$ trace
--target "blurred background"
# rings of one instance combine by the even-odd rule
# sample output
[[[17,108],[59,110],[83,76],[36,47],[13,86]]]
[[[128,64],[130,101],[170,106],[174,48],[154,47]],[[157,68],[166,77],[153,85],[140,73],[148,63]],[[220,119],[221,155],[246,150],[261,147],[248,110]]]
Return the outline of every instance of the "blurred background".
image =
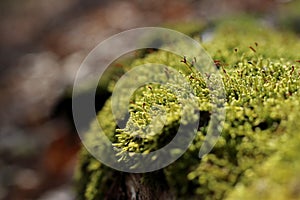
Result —
[[[126,0],[122,1],[108,0],[8,0],[0,0],[0,150],[0,200],[15,199],[64,200],[77,199],[72,185],[76,160],[76,156],[81,145],[71,120],[71,101],[68,95],[73,83],[76,72],[86,55],[100,42],[116,33],[136,27],[151,26],[160,26],[166,24],[192,23],[209,24],[216,20],[245,13],[256,16],[260,20],[270,26],[284,30],[288,29],[300,34],[300,5],[299,0],[167,0]]]

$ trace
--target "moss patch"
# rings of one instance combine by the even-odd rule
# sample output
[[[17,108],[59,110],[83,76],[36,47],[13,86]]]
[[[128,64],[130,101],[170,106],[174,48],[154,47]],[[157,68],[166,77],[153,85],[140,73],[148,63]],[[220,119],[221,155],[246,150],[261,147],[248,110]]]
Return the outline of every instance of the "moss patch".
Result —
[[[221,137],[211,152],[200,160],[197,156],[207,131],[207,122],[210,116],[211,107],[208,90],[201,74],[191,71],[185,64],[181,62],[182,58],[163,51],[156,51],[130,64],[129,69],[142,63],[163,63],[176,69],[190,82],[197,97],[198,102],[197,106],[201,113],[200,124],[196,137],[186,153],[174,163],[161,171],[171,191],[177,198],[204,199],[223,199],[227,198],[238,199],[247,195],[251,199],[262,197],[266,199],[272,199],[277,192],[284,190],[283,197],[292,199],[298,195],[298,180],[293,177],[299,170],[300,158],[296,159],[300,139],[297,135],[297,129],[291,128],[300,126],[295,113],[300,111],[299,106],[300,102],[299,89],[300,85],[299,54],[300,45],[299,38],[288,32],[284,33],[265,28],[257,21],[247,18],[217,23],[213,40],[205,44],[205,47],[219,68],[226,89],[226,118]],[[132,97],[129,109],[130,115],[125,127],[121,128],[115,126],[111,112],[109,99],[98,115],[98,120],[105,132],[114,144],[125,151],[142,152],[146,153],[158,149],[166,144],[176,132],[178,121],[181,117],[176,98],[164,88],[158,85],[148,85],[137,90]],[[77,178],[78,182],[78,193],[82,199],[93,200],[105,197],[120,180],[122,174],[106,167],[94,159],[83,149],[78,168]],[[165,106],[168,113],[167,118],[167,124],[160,133],[141,139],[130,134],[130,129],[146,127],[151,120],[147,114],[152,105]],[[96,131],[93,124],[90,131],[91,137]],[[98,143],[91,138],[91,143],[97,147]],[[272,167],[274,167],[280,168],[278,175]],[[115,81],[111,81],[110,87],[114,87]],[[125,159],[119,151],[120,159]],[[288,188],[279,190],[277,188]]]

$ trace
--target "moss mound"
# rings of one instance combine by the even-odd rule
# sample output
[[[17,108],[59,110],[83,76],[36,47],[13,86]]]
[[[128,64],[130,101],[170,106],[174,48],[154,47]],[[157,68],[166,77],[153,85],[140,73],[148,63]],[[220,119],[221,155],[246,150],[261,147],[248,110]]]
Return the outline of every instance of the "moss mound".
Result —
[[[210,95],[202,75],[190,69],[185,63],[181,62],[182,58],[163,51],[155,51],[135,60],[127,66],[128,70],[143,63],[164,63],[179,71],[190,82],[197,97],[198,105],[194,105],[200,110],[200,125],[195,139],[189,148],[180,159],[158,172],[139,174],[139,183],[153,189],[164,190],[171,194],[172,198],[181,199],[245,199],[300,199],[300,185],[299,181],[300,159],[297,154],[300,144],[300,140],[298,132],[300,125],[298,114],[300,110],[300,94],[298,90],[300,85],[299,54],[300,45],[299,38],[288,32],[281,33],[266,27],[254,20],[242,18],[238,20],[228,20],[224,22],[219,22],[214,31],[213,40],[204,44],[207,51],[213,58],[220,71],[226,91],[226,117],[221,136],[212,151],[200,160],[198,153],[207,132],[207,125],[211,115]],[[98,119],[94,121],[89,132],[91,144],[96,147],[100,144],[94,140],[93,135],[96,131],[94,123],[100,123],[104,131],[115,145],[125,151],[139,152],[146,153],[159,149],[170,141],[176,133],[178,122],[182,117],[178,109],[178,103],[173,94],[163,87],[159,85],[152,84],[138,89],[131,98],[131,103],[129,108],[130,114],[125,127],[116,127],[112,114],[109,98],[98,115]],[[113,198],[126,199],[131,195],[124,191],[128,174],[115,171],[98,162],[84,148],[80,156],[76,178],[78,182],[77,190],[80,199],[95,200],[109,197],[111,193],[117,194]],[[166,124],[160,133],[142,138],[130,134],[133,130],[146,127],[151,120],[147,113],[153,105],[164,106],[167,111]],[[126,159],[121,152],[117,152],[122,160]],[[115,82],[111,81],[109,88],[113,88]],[[151,183],[154,179],[155,184]]]

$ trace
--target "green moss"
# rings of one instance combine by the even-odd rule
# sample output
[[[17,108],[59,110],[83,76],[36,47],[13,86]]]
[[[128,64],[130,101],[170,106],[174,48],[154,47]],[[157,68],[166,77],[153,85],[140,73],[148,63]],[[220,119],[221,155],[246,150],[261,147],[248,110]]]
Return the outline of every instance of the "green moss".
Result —
[[[292,184],[287,189],[283,189],[282,199],[292,197],[295,187],[298,188],[298,179],[293,178],[299,171],[300,160],[295,158],[300,139],[295,130],[291,128],[300,126],[296,114],[291,114],[299,111],[299,89],[300,85],[299,74],[299,56],[298,51],[300,47],[299,39],[291,33],[281,33],[265,28],[255,20],[245,19],[222,22],[216,26],[216,30],[213,41],[206,43],[205,47],[216,62],[220,69],[226,92],[226,118],[221,137],[211,152],[200,160],[197,156],[207,131],[207,125],[212,107],[207,87],[201,74],[195,72],[181,62],[182,58],[163,51],[154,52],[141,59],[136,59],[127,69],[146,63],[160,63],[165,64],[179,71],[191,85],[197,97],[197,105],[190,105],[199,109],[201,114],[198,134],[185,154],[174,163],[163,169],[164,174],[171,189],[178,198],[203,199],[223,199],[227,197],[238,199],[248,195],[249,199],[257,199],[262,194],[265,199],[274,199],[272,191],[281,187],[285,188],[285,184]],[[125,127],[121,128],[116,127],[111,111],[109,99],[98,115],[98,120],[104,131],[115,145],[125,151],[140,152],[147,153],[160,148],[170,141],[176,132],[179,120],[185,117],[194,117],[181,115],[178,100],[163,86],[152,84],[138,89],[131,98],[131,103],[129,108],[130,116]],[[112,175],[115,171],[99,163],[85,151],[80,158],[78,174],[78,192],[82,199],[93,200],[104,196],[113,181]],[[158,134],[150,134],[143,138],[134,137],[131,130],[138,130],[149,125],[152,120],[148,114],[152,106],[165,106],[167,114],[166,124]],[[96,147],[100,144],[91,136],[96,132],[94,124],[90,131],[90,143]],[[271,191],[260,188],[263,180],[270,184]],[[128,159],[119,152],[120,159]],[[272,169],[273,165],[278,168],[280,173]],[[115,82],[111,80],[110,89],[114,86]],[[289,145],[284,145],[287,140]]]
[[[227,199],[273,199],[277,200],[294,199],[300,199],[300,184],[299,180],[300,164],[300,159],[299,154],[300,146],[299,123],[296,122],[299,117],[299,100],[292,97],[289,102],[284,108],[290,111],[288,118],[286,132],[290,135],[284,135],[280,140],[276,147],[278,150],[275,154],[271,155],[262,165],[254,167],[251,173],[245,174],[244,179],[248,179],[252,180],[250,184],[245,184],[245,181],[240,181],[233,192],[229,196]]]

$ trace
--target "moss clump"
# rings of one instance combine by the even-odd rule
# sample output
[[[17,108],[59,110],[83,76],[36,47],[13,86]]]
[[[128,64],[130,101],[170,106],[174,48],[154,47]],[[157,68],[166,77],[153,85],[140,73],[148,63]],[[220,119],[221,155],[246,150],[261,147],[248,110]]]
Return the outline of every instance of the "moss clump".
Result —
[[[296,199],[300,199],[300,183],[299,179],[300,165],[300,159],[299,154],[300,146],[299,123],[297,123],[297,119],[299,119],[299,110],[298,101],[291,97],[290,107],[294,111],[290,113],[289,118],[287,132],[290,135],[284,135],[280,140],[280,144],[277,145],[278,151],[272,155],[260,166],[254,167],[252,174],[248,174],[244,177],[253,181],[249,184],[246,184],[242,182],[238,183],[234,191],[229,196],[227,199],[231,200],[238,199],[273,199],[277,200]]]
[[[285,183],[298,184],[290,178],[298,172],[299,168],[290,166],[291,172],[287,174],[284,168],[280,168],[280,176],[270,170],[273,164],[277,167],[288,166],[291,162],[295,166],[300,163],[299,159],[293,159],[296,155],[297,145],[300,140],[292,126],[300,126],[296,116],[292,113],[299,111],[300,98],[299,89],[300,84],[299,75],[298,51],[300,47],[299,38],[289,33],[279,33],[274,30],[267,29],[252,19],[222,22],[217,25],[213,41],[205,44],[207,50],[214,59],[220,70],[226,91],[226,117],[221,137],[211,152],[200,160],[198,153],[207,132],[207,123],[211,116],[212,107],[208,90],[202,75],[191,70],[188,66],[181,62],[182,58],[163,51],[157,51],[147,55],[143,58],[135,60],[128,68],[132,68],[143,63],[162,63],[172,67],[180,72],[191,85],[197,98],[197,104],[189,106],[196,107],[201,113],[199,126],[196,137],[189,148],[180,159],[162,170],[163,175],[171,191],[177,198],[204,199],[220,199],[241,197],[247,194],[250,200],[261,196],[255,185],[261,176],[271,184],[272,193],[264,191],[264,197],[271,199],[277,187],[287,188]],[[130,114],[125,127],[117,127],[112,116],[110,98],[98,114],[98,120],[103,130],[115,145],[125,151],[140,152],[147,153],[158,149],[168,143],[176,133],[179,120],[185,117],[194,117],[181,115],[177,100],[172,93],[162,86],[153,84],[138,89],[131,98],[131,103],[129,108]],[[125,174],[113,170],[100,164],[84,150],[80,160],[77,178],[78,182],[78,193],[82,199],[92,200],[106,197]],[[150,134],[143,138],[132,135],[132,129],[138,130],[149,125],[152,119],[147,114],[153,106],[163,106],[167,109],[166,124],[159,134]],[[92,138],[96,130],[93,124],[89,134],[91,144],[100,145]],[[126,160],[121,151],[117,153],[122,160]],[[287,189],[283,194],[292,195],[291,189]],[[292,141],[290,146],[282,144],[286,141]],[[147,179],[152,176],[141,174]],[[114,84],[113,80],[110,84],[112,89]],[[299,186],[290,186],[294,188]]]

